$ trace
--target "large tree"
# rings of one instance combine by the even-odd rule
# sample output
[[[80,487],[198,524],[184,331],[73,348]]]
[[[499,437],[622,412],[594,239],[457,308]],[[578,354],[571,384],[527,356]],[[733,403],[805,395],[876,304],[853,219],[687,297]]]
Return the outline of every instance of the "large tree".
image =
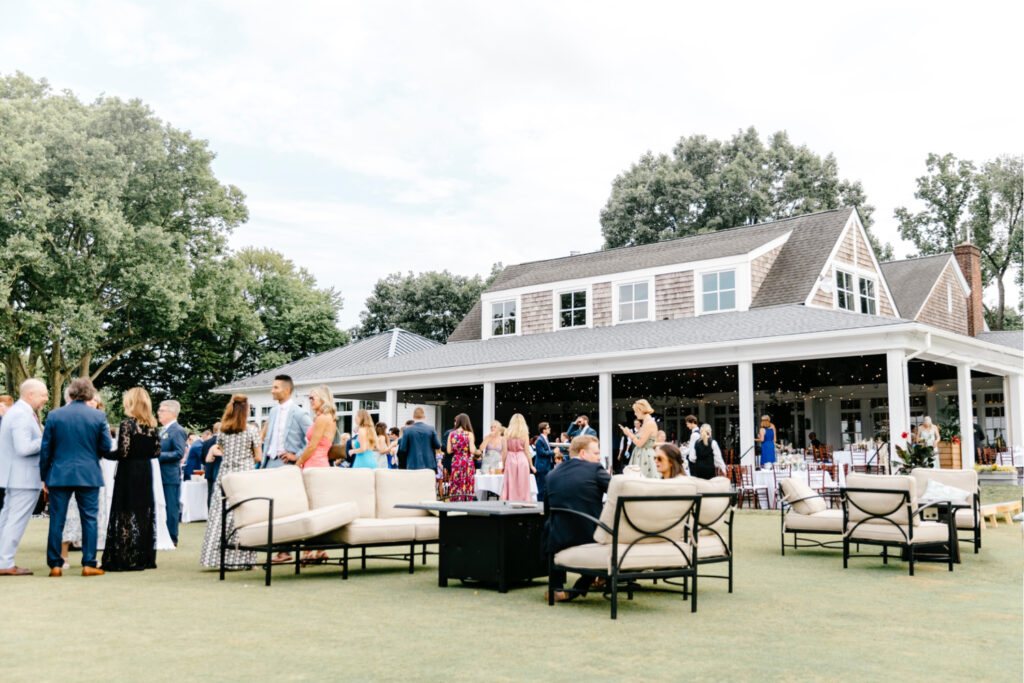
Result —
[[[42,368],[56,405],[61,388],[72,374],[97,378],[122,355],[180,337],[183,323],[213,301],[197,292],[204,274],[224,252],[227,233],[247,218],[243,195],[237,188],[219,183],[210,167],[213,156],[205,142],[162,122],[141,102],[104,97],[86,105],[69,92],[53,93],[47,83],[19,75],[0,78],[0,350],[8,388]]]
[[[803,145],[795,146],[784,131],[776,132],[764,144],[752,126],[726,141],[715,140],[699,135],[681,138],[670,154],[645,153],[631,168],[614,179],[611,194],[600,216],[605,248],[652,243],[673,238],[846,206],[857,207],[866,227],[871,225],[873,207],[868,204],[861,183],[839,178],[837,161],[831,153],[822,158]],[[872,236],[872,242],[883,261],[891,257],[891,247],[877,245]]]
[[[273,250],[246,248],[224,260],[204,275],[203,290],[212,297],[211,303],[187,321],[180,336],[125,356],[112,366],[106,379],[108,385],[122,391],[136,385],[143,376],[157,398],[175,398],[183,404],[183,422],[207,426],[217,419],[224,406],[226,397],[208,392],[212,387],[342,345],[348,341],[348,335],[337,328],[337,316],[343,304],[340,295],[332,289],[319,289],[312,275]]]
[[[446,270],[441,272],[431,271],[415,275],[410,272],[406,275],[394,273],[377,281],[360,315],[360,325],[353,330],[354,337],[363,338],[397,327],[443,343],[478,300],[481,293],[501,269],[501,264],[494,264],[489,278],[485,280],[479,276],[468,277],[452,274]]]
[[[1018,325],[1019,318],[1006,305],[1005,280],[1011,270],[1017,269],[1019,281],[1022,262],[1022,214],[1024,210],[1024,164],[1020,156],[1005,155],[978,167],[971,161],[959,159],[952,154],[929,154],[926,160],[926,174],[917,178],[915,196],[922,204],[921,211],[913,212],[902,206],[893,212],[899,222],[901,236],[913,243],[921,256],[950,252],[958,245],[967,242],[975,244],[982,252],[982,281],[984,286],[996,285],[998,299],[994,307],[986,307],[986,317],[992,329],[1007,329]]]

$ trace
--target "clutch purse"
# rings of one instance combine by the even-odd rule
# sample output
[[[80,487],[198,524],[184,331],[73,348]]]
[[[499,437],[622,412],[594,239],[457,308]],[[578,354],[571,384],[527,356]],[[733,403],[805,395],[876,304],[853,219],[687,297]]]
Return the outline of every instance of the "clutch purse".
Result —
[[[328,451],[328,458],[331,463],[335,462],[339,460],[343,460],[347,458],[346,450],[344,445],[332,445]]]

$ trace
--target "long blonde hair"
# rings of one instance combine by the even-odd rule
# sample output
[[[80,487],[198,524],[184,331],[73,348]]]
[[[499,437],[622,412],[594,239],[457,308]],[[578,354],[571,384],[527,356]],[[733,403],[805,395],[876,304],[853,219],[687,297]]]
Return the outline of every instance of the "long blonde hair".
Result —
[[[356,427],[355,431],[358,439],[360,431],[366,430],[366,444],[360,437],[360,446],[366,449],[375,449],[377,444],[376,437],[376,431],[374,421],[368,411],[364,409],[360,409],[356,414]]]
[[[708,445],[710,438],[712,434],[712,430],[710,424],[704,423],[700,428],[700,436],[705,446]]]
[[[508,427],[505,432],[506,439],[521,439],[525,444],[529,439],[529,433],[528,426],[523,415],[516,413],[511,417]]]
[[[138,423],[148,427],[155,428],[157,425],[157,421],[153,414],[151,398],[146,390],[140,387],[134,387],[125,392],[123,399],[123,407],[126,416],[135,419]]]
[[[337,414],[332,392],[327,385],[319,385],[310,390],[309,396],[318,398],[321,402],[321,406],[315,415],[329,415],[333,421],[337,421]]]

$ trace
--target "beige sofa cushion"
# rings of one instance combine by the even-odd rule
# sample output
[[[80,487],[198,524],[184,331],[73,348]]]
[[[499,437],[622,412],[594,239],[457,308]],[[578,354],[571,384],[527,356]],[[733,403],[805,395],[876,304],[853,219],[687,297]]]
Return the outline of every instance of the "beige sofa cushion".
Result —
[[[253,497],[269,497],[274,499],[274,520],[308,511],[309,507],[301,471],[296,467],[283,467],[226,474],[220,481],[229,506],[236,502]],[[233,511],[233,522],[236,529],[261,522],[266,522],[268,518],[268,505],[266,501],[253,501],[242,505]]]
[[[626,547],[619,545],[619,552],[622,559],[622,569],[627,570],[674,568],[689,566],[685,557],[675,545],[667,542],[636,544],[626,552]],[[600,543],[592,543],[565,549],[556,554],[554,560],[556,564],[573,568],[603,570],[610,573],[612,569],[612,545]],[[685,551],[687,557],[692,557],[692,545],[680,543],[680,547]]]
[[[434,516],[425,517],[409,518],[414,520],[415,530],[415,541],[434,541],[438,540],[439,534],[439,520]]]
[[[907,532],[909,528],[904,525],[902,531],[891,524],[885,523],[872,523],[866,522],[851,530],[848,535],[851,540],[863,539],[868,540],[891,541],[897,543],[906,543],[906,538],[903,532]],[[949,529],[945,523],[935,522],[923,522],[913,527],[913,544],[940,543],[948,541]]]
[[[922,496],[927,487],[928,482],[932,480],[966,491],[972,494],[979,490],[978,475],[976,471],[972,469],[951,470],[922,468],[914,468],[911,473],[916,482],[916,491],[918,496]]]
[[[374,543],[407,542],[412,543],[416,538],[416,526],[420,518],[390,518],[386,519],[366,518],[357,519],[327,536],[328,540],[355,545]]]
[[[360,518],[374,517],[376,512],[376,502],[374,470],[361,468],[318,467],[304,469],[303,478],[311,510],[343,502],[353,502],[358,505]]]
[[[958,529],[974,529],[975,523],[973,509],[958,509],[955,513],[956,524]]]
[[[850,522],[856,522],[877,514],[885,517],[903,525],[907,524],[908,514],[906,505],[900,505],[903,498],[899,493],[907,491],[910,495],[910,510],[916,510],[916,480],[910,475],[872,475],[860,473],[849,473],[846,478],[847,487],[876,489],[882,491],[890,491],[894,493],[870,493],[848,492]],[[920,522],[919,516],[913,515],[912,522],[916,527]]]
[[[309,539],[331,532],[357,519],[359,512],[358,507],[355,503],[347,502],[279,518],[275,517],[273,527],[273,541],[277,543]],[[238,539],[240,544],[254,546],[263,545],[267,542],[268,522],[264,521],[249,525],[239,530]],[[282,469],[298,469],[296,468],[278,468]]]
[[[843,529],[843,514],[841,510],[826,510],[810,515],[806,515],[794,512],[787,514],[785,518],[785,531],[828,532],[842,533]]]
[[[692,508],[692,501],[667,502],[663,501],[646,502],[635,502],[627,504],[620,522],[619,544],[628,544],[638,540],[643,534],[637,527],[646,531],[661,531],[664,536],[671,538],[682,538],[684,523],[672,524]],[[610,528],[614,528],[615,512],[619,496],[696,495],[697,487],[681,478],[665,480],[615,475],[611,480],[607,493],[607,497],[599,519]],[[597,526],[593,538],[597,543],[611,544],[612,535]],[[656,538],[643,540],[643,544],[661,542]]]
[[[698,537],[697,550],[698,558],[702,560],[720,557],[726,557],[728,553],[726,546],[721,539],[713,535],[702,535]]]
[[[436,478],[433,470],[409,470],[378,469],[372,470],[375,475],[376,491],[376,518],[381,519],[403,517],[421,517],[430,515],[424,510],[394,509],[395,504],[415,504],[425,500],[436,499]]]
[[[724,528],[727,515],[724,514],[730,506],[730,499],[724,498],[702,498],[699,516],[699,522],[704,525],[712,525],[721,532]],[[707,480],[697,477],[684,476],[677,479],[695,486],[698,494],[711,493],[730,493],[732,489],[730,480],[725,477],[717,477]]]
[[[787,502],[795,501],[791,503],[793,511],[801,515],[810,515],[827,510],[827,506],[823,498],[801,480],[788,477],[781,480],[780,484],[784,498]]]

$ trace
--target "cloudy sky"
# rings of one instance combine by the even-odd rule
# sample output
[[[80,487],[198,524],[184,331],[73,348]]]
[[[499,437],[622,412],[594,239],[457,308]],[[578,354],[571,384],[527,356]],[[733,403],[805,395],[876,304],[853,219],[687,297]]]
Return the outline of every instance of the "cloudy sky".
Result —
[[[464,274],[487,273],[494,262],[514,263],[600,248],[599,212],[609,195],[611,180],[647,150],[667,152],[681,136],[699,133],[722,139],[752,124],[764,135],[781,129],[819,154],[835,153],[843,177],[861,180],[876,211],[876,232],[905,256],[912,248],[899,242],[892,213],[898,205],[914,205],[914,178],[922,174],[928,152],[948,152],[977,161],[1022,151],[1019,29],[1024,18],[1021,3],[862,3],[496,2],[159,2],[0,0],[0,73],[19,70],[90,99],[102,94],[142,98],[164,119],[211,142],[218,177],[245,190],[252,219],[231,238],[234,246],[256,245],[276,248],[345,296],[342,326],[353,326],[374,281],[390,272],[445,269]]]

